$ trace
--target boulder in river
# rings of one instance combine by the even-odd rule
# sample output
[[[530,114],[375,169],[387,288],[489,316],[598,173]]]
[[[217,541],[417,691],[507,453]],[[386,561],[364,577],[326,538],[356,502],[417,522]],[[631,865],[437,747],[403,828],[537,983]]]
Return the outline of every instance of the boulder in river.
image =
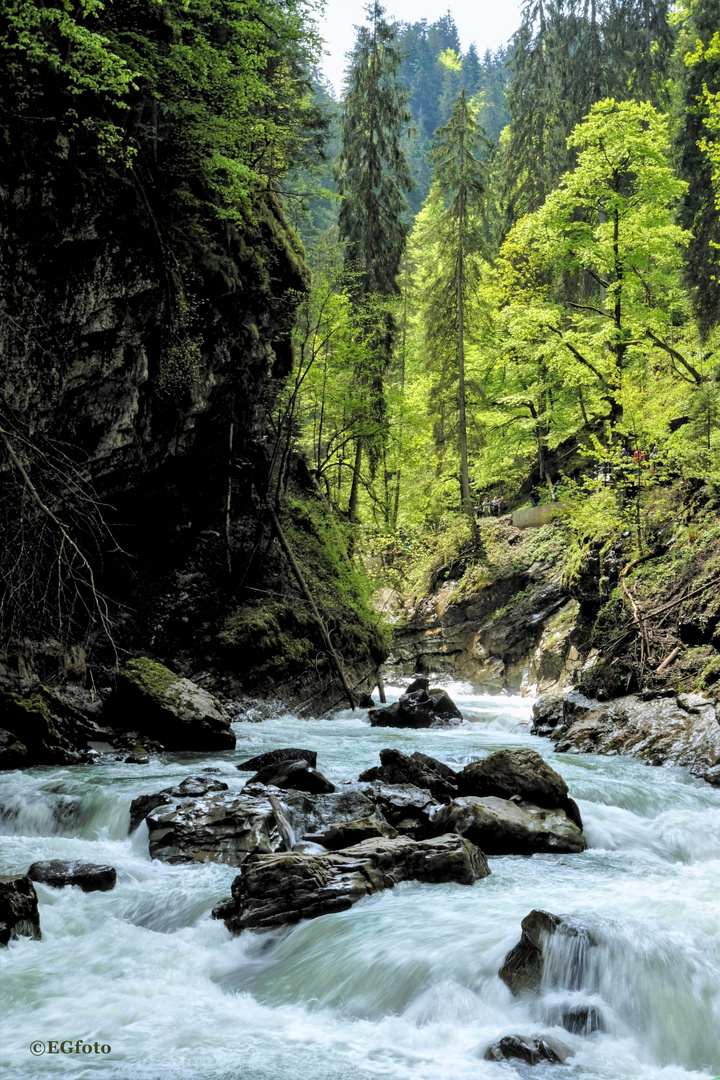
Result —
[[[211,792],[227,790],[229,786],[224,782],[203,776],[190,776],[179,784],[156,793],[139,796],[132,800],[130,810],[130,820],[129,833],[133,832],[148,815],[159,806],[167,805],[179,799],[197,798]]]
[[[222,902],[213,910],[213,915],[224,920],[229,930],[237,934],[245,929],[270,930],[304,919],[345,910],[363,898],[406,880],[436,883],[451,881],[469,885],[490,873],[485,856],[473,844],[455,835],[447,835],[430,840],[416,841],[405,838],[367,840],[351,848],[324,855],[280,854],[252,856],[243,867],[243,872],[233,882],[231,899]]]
[[[0,769],[11,769],[41,765],[56,765],[73,764],[85,760],[89,741],[96,732],[96,725],[90,721],[78,710],[44,686],[40,685],[27,694],[12,693],[0,687]]]
[[[152,811],[146,819],[149,833],[149,850],[152,858],[171,863],[214,862],[240,866],[251,853],[272,853],[283,846],[273,811],[267,796],[253,796],[245,793],[213,792],[197,801],[184,800]]]
[[[595,938],[585,927],[574,921],[543,910],[533,910],[521,921],[521,941],[507,954],[498,975],[515,995],[539,991],[546,968],[546,946],[549,938],[558,935],[566,939],[561,968],[550,981],[556,986],[569,990],[576,990],[582,988],[587,962],[588,950],[596,944]]]
[[[421,689],[404,695],[396,702],[386,708],[369,711],[371,726],[381,727],[426,728],[433,726],[445,726],[456,720],[462,720],[462,713],[446,692],[439,688],[430,688],[429,690]]]
[[[179,676],[160,664],[145,657],[129,661],[118,677],[116,689],[106,704],[105,717],[114,727],[137,730],[171,750],[220,751],[234,748],[236,741],[227,712],[216,698],[190,680]]]
[[[466,837],[476,844],[488,855],[520,854],[529,855],[542,852],[561,853],[577,853],[585,850],[586,844],[582,831],[568,816],[564,810],[558,809],[551,810],[531,804],[489,796],[485,798],[466,796],[454,800],[439,809],[432,819],[432,828],[435,833],[454,831]]]
[[[317,768],[317,751],[292,748],[283,748],[266,752],[243,762],[235,767],[240,771],[246,771],[254,773],[273,765],[278,765],[287,761],[305,760],[310,767]]]
[[[440,831],[431,828],[431,818],[438,805],[428,790],[409,784],[387,784],[382,781],[374,781],[362,790],[386,820],[396,828],[398,832],[419,839]]]
[[[490,1046],[484,1056],[485,1060],[496,1062],[519,1060],[531,1066],[544,1062],[555,1064],[561,1064],[563,1059],[553,1045],[541,1037],[505,1036]]]
[[[321,773],[310,766],[305,759],[283,761],[277,764],[271,764],[261,769],[247,783],[252,785],[259,784],[285,789],[303,791],[313,794],[328,794],[335,791],[335,786]]]
[[[398,835],[397,830],[386,822],[375,817],[365,817],[329,826],[326,830],[314,834],[306,833],[303,840],[321,845],[330,851],[353,846],[366,840],[374,838],[394,838]]]
[[[31,879],[26,875],[0,875],[0,946],[6,946],[11,939],[16,939],[22,936],[40,940],[41,936],[37,895]]]
[[[481,760],[470,763],[457,776],[457,786],[462,795],[483,796],[496,796],[503,799],[511,799],[514,795],[526,802],[549,809],[562,808],[577,826],[582,829],[582,822],[577,804],[569,798],[568,787],[562,776],[546,763],[534,749],[502,749]]]
[[[408,784],[428,790],[435,799],[451,798],[458,793],[456,774],[448,766],[426,755],[415,753],[409,756],[396,749],[382,749],[380,753],[381,765],[369,769],[360,775],[359,781],[382,781],[389,784]]]
[[[33,863],[26,874],[32,881],[59,888],[69,885],[78,885],[84,892],[101,891],[109,891],[115,887],[117,876],[116,869],[112,866],[57,859]]]

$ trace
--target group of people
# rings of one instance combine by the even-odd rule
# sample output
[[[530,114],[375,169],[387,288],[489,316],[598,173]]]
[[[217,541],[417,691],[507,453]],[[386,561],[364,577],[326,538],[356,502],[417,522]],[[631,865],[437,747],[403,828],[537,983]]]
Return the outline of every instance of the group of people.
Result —
[[[489,496],[478,502],[474,508],[476,516],[486,517],[493,516],[498,517],[505,513],[507,509],[507,504],[505,499],[496,495],[491,500]]]

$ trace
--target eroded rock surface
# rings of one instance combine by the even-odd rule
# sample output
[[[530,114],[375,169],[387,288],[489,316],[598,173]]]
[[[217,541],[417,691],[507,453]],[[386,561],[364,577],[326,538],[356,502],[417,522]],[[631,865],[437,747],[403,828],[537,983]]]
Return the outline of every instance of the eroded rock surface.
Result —
[[[0,875],[0,946],[6,946],[10,940],[23,936],[37,940],[41,939],[37,894],[30,878],[26,875]]]
[[[530,1066],[538,1064],[544,1061],[554,1064],[562,1064],[562,1059],[557,1050],[550,1042],[538,1037],[512,1036],[505,1036],[489,1047],[484,1056],[485,1060],[496,1062],[519,1060]]]
[[[130,810],[130,821],[129,832],[132,833],[149,814],[158,807],[171,804],[177,800],[195,798],[205,795],[211,792],[227,790],[229,785],[221,781],[201,776],[190,776],[179,784],[172,787],[165,788],[160,792],[140,796],[132,800]]]
[[[303,791],[313,794],[329,794],[335,791],[335,786],[321,773],[316,769],[310,766],[305,759],[293,759],[270,764],[258,771],[247,783],[252,785],[259,784],[285,789]]]
[[[582,829],[582,822],[577,804],[569,797],[567,784],[559,773],[546,763],[538,753],[531,749],[508,749],[498,751],[479,761],[470,763],[457,775],[457,784],[461,795],[486,796],[496,796],[503,799],[509,799],[516,796],[526,802],[548,809],[562,809],[578,827]]]
[[[329,850],[337,850],[343,848],[350,847],[369,839],[394,838],[398,835],[397,830],[386,822],[374,817],[367,817],[332,825],[327,829],[318,833],[305,835],[304,840],[321,845]]]
[[[287,761],[305,760],[313,768],[317,767],[317,752],[315,751],[293,748],[283,748],[266,752],[241,763],[236,766],[237,770],[255,773],[272,765],[278,765]]]
[[[428,790],[435,799],[451,798],[458,793],[457,777],[454,771],[447,766],[433,758],[417,752],[409,756],[396,749],[382,749],[380,753],[381,765],[368,769],[358,778],[362,782],[382,781],[389,784],[408,784]]]
[[[149,849],[151,857],[170,863],[215,862],[239,867],[250,854],[258,852],[269,853],[280,849],[282,842],[271,806],[267,797],[217,792],[195,801],[181,801],[172,806],[155,810],[146,818],[149,834]]]
[[[269,930],[301,920],[347,909],[365,897],[406,880],[435,883],[452,881],[469,885],[490,873],[485,856],[473,844],[455,834],[418,842],[404,837],[382,840],[372,839],[345,850],[325,855],[282,854],[252,856],[233,883],[232,898],[219,904],[213,911],[214,916],[224,920],[228,929],[237,934],[246,929]]]
[[[485,798],[466,796],[454,800],[439,810],[432,819],[433,830],[438,833],[454,831],[469,839],[489,855],[519,854],[528,855],[544,852],[565,853],[578,853],[585,850],[586,844],[582,831],[562,809],[546,809],[532,804],[489,796]]]
[[[462,720],[462,713],[446,692],[439,688],[430,688],[429,690],[421,689],[402,695],[399,701],[383,709],[370,709],[369,715],[371,726],[379,727],[427,728],[433,726],[445,726],[455,721]]]
[[[561,917],[543,910],[532,910],[521,922],[521,940],[507,955],[498,974],[515,995],[538,992],[544,982],[570,990],[577,990],[582,987],[588,960],[588,951],[596,945],[595,938],[586,927],[571,919]],[[560,966],[554,970],[548,957],[548,940],[557,935],[564,939]]]

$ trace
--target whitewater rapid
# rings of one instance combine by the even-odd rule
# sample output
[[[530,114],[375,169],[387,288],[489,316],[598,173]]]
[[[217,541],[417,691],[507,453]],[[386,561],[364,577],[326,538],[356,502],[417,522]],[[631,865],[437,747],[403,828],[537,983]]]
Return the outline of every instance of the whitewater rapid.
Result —
[[[0,773],[0,873],[24,873],[36,859],[73,858],[116,866],[119,880],[113,892],[89,894],[37,884],[43,941],[19,940],[0,952],[0,1077],[26,1080],[104,1078],[120,1080],[504,1080],[528,1076],[574,1080],[709,1080],[720,1073],[720,793],[679,768],[652,768],[630,758],[556,755],[550,742],[529,735],[529,699],[479,696],[462,684],[446,685],[467,718],[461,727],[426,731],[371,729],[363,712],[310,722],[292,717],[236,725],[237,750],[214,755],[166,754],[143,767],[121,763]],[[589,848],[583,854],[491,857],[492,876],[471,886],[402,884],[344,912],[309,921],[277,935],[231,937],[223,923],[210,919],[211,907],[228,893],[237,869],[218,865],[170,866],[149,859],[145,824],[128,838],[129,802],[210,766],[236,791],[248,777],[234,763],[282,745],[317,749],[319,769],[339,786],[375,763],[383,746],[428,753],[454,766],[505,746],[532,746],[562,773],[582,811]],[[496,974],[506,954],[520,938],[520,921],[535,907],[578,918],[597,942],[578,987],[549,988],[532,1002],[515,999]],[[544,1035],[563,1048],[568,1064],[529,1066],[484,1062],[486,1048],[504,1035]],[[607,1030],[572,1035],[557,1023],[561,1009],[573,1004],[598,1007]],[[107,1055],[31,1055],[30,1043],[66,1039],[111,1045]]]

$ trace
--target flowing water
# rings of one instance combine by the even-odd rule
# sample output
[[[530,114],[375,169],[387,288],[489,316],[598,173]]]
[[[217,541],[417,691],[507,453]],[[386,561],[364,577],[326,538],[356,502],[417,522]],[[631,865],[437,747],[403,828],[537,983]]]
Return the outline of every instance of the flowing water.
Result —
[[[528,1076],[574,1080],[686,1080],[720,1075],[720,793],[678,769],[653,769],[631,759],[554,754],[550,742],[530,736],[528,699],[480,696],[457,684],[447,686],[467,717],[463,727],[425,731],[372,730],[365,714],[344,714],[318,722],[290,717],[237,725],[238,749],[218,755],[166,754],[145,767],[121,764],[29,770],[0,776],[0,873],[22,873],[37,859],[73,858],[113,864],[119,872],[114,891],[89,894],[37,885],[43,941],[20,939],[0,952],[0,1073],[3,1077],[132,1080],[497,1080]],[[127,838],[130,800],[213,765],[234,790],[248,778],[233,763],[270,748],[296,745],[316,748],[319,769],[338,784],[377,762],[382,746],[424,751],[455,766],[504,746],[533,746],[563,774],[582,811],[590,848],[583,854],[491,857],[492,875],[472,886],[403,884],[343,912],[301,924],[279,935],[232,937],[209,911],[229,891],[236,869],[217,865],[170,866],[148,859],[146,825]],[[589,931],[595,944],[578,966],[580,939],[552,938],[543,992],[532,1001],[515,999],[496,974],[507,952],[519,939],[521,919],[534,907],[569,916]],[[490,1043],[507,1035],[545,1035],[564,1050],[567,1065],[493,1064],[482,1059]],[[31,1042],[66,1039],[110,1045],[110,1054],[32,1056]],[[606,1030],[574,1035],[558,1024],[563,1012],[573,1005],[596,1008]]]

